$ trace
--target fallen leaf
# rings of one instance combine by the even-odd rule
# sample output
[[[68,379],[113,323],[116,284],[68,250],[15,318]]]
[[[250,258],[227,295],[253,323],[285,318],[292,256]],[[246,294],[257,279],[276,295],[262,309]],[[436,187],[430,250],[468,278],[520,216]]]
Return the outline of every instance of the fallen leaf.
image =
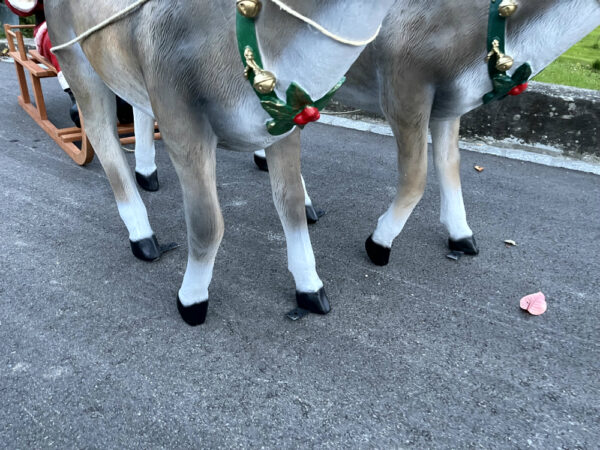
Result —
[[[545,296],[541,291],[537,293],[528,295],[524,297],[520,300],[520,305],[521,309],[528,311],[531,315],[540,315],[547,311],[547,305],[546,301]]]
[[[504,243],[508,246],[517,246],[517,243],[513,240],[505,240]]]
[[[482,172],[484,171],[484,167],[476,165],[475,164],[474,169],[478,172]]]

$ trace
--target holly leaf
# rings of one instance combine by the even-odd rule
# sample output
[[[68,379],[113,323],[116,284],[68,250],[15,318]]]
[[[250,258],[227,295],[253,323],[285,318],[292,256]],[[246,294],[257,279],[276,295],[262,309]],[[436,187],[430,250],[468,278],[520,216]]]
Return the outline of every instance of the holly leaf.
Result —
[[[532,74],[531,66],[527,63],[525,63],[516,70],[512,76],[513,81],[518,85],[522,84],[528,81]]]
[[[509,91],[516,85],[512,78],[504,73],[498,74],[493,78],[493,91],[485,95],[483,99],[484,105],[492,101],[501,99],[507,96]]]
[[[505,74],[500,74],[500,75],[495,76],[493,81],[494,87],[496,91],[502,91],[507,89],[511,90],[513,86],[514,88],[514,83],[513,79],[509,76]]]
[[[483,99],[483,103],[486,104],[487,104],[495,100],[496,99],[496,95],[494,91],[492,91],[484,95]]]
[[[331,99],[335,94],[342,86],[346,80],[344,76],[325,96],[315,102],[314,101],[314,105],[317,109],[322,110],[328,104]]]
[[[277,121],[283,121],[291,119],[295,116],[293,110],[285,103],[281,101],[272,101],[262,100],[261,105],[270,116]]]
[[[500,100],[507,96],[510,91],[515,87],[520,85],[528,81],[532,74],[532,68],[527,62],[516,69],[512,77],[505,74],[505,73],[494,75],[493,82],[494,90],[486,94],[483,98],[484,105],[495,100]]]
[[[295,125],[292,121],[282,121],[272,120],[267,123],[267,128],[268,132],[272,135],[277,136],[281,135],[293,129]]]
[[[294,82],[292,82],[288,88],[286,92],[286,100],[288,105],[296,111],[301,111],[307,106],[313,104],[312,100],[307,92]]]

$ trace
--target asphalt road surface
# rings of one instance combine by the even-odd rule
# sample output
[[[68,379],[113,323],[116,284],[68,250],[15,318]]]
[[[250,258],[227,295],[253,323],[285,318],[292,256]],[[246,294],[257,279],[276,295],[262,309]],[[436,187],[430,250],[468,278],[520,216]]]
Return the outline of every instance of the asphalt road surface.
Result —
[[[328,213],[310,230],[319,271],[334,309],[327,317],[310,316],[293,323],[284,314],[295,306],[293,280],[287,271],[284,236],[271,199],[268,176],[255,168],[248,153],[218,152],[218,188],[226,226],[211,285],[209,318],[204,326],[190,329],[179,317],[174,300],[186,265],[186,245],[150,264],[134,259],[108,183],[97,159],[84,169],[75,165],[16,104],[17,86],[13,66],[0,64],[0,448],[69,447],[89,448],[374,447],[475,447],[596,448],[600,439],[599,316],[600,306],[600,189],[597,176],[467,152],[463,152],[463,179],[468,216],[481,250],[480,257],[447,260],[446,233],[439,221],[439,185],[431,172],[426,194],[396,242],[389,267],[375,268],[365,256],[364,242],[393,197],[396,174],[393,138],[319,125],[309,126],[303,136],[305,177],[316,204]],[[162,143],[157,146],[161,191],[142,194],[159,241],[186,243],[180,189]],[[45,82],[50,116],[66,126],[68,101],[53,79]],[[542,290],[550,306],[543,316],[532,317],[518,309],[521,296]],[[519,245],[508,249],[503,240],[514,239]],[[486,167],[481,174],[472,169],[475,164]]]

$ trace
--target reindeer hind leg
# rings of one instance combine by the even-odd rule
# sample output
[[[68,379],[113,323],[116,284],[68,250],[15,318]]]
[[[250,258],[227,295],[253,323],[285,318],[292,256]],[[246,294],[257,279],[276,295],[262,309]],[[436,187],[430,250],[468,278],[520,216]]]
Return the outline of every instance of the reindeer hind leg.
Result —
[[[303,177],[302,179],[302,185],[304,190],[305,198],[305,209],[307,221],[308,224],[316,224],[322,216],[326,214],[326,212],[320,209],[315,208],[311,198],[309,195]],[[254,152],[254,161],[257,167],[262,171],[269,172],[266,152],[264,149]]]
[[[104,169],[114,194],[119,213],[129,233],[129,238],[133,254],[140,259],[147,261],[154,261],[160,257],[161,251],[148,219],[147,211],[138,191],[121,147],[116,128],[116,103],[114,94],[95,72],[78,46],[64,51],[61,61],[63,72],[78,102],[87,135]]]
[[[143,189],[150,192],[154,192],[159,190],[159,182],[157,168],[155,161],[154,122],[154,118],[139,109],[134,107],[133,111],[135,126],[135,136],[136,140],[135,149],[135,156],[136,162],[135,175],[138,185]]]
[[[398,167],[398,182],[396,195],[388,210],[379,218],[377,226],[373,234],[367,239],[365,246],[368,256],[375,265],[383,266],[388,264],[394,239],[400,234],[414,209],[424,195],[427,171],[427,128],[433,96],[433,88],[421,84],[420,89],[416,88],[408,92],[388,87],[390,91],[381,94],[384,111],[392,127],[397,143]]]

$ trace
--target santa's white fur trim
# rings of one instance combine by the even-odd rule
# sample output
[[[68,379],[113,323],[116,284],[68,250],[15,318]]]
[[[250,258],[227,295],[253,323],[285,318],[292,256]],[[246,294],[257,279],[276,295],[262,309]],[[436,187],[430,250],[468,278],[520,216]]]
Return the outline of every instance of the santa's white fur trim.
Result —
[[[38,0],[8,0],[7,2],[15,9],[24,13],[31,13],[38,5]]]
[[[42,48],[42,41],[43,37],[47,32],[47,22],[44,21],[40,27],[38,29],[34,37],[37,50],[41,53],[42,51],[41,46]]]
[[[59,72],[58,71],[57,77],[59,82],[62,89],[65,90],[69,88],[69,85],[64,76],[62,72],[63,71]]]

